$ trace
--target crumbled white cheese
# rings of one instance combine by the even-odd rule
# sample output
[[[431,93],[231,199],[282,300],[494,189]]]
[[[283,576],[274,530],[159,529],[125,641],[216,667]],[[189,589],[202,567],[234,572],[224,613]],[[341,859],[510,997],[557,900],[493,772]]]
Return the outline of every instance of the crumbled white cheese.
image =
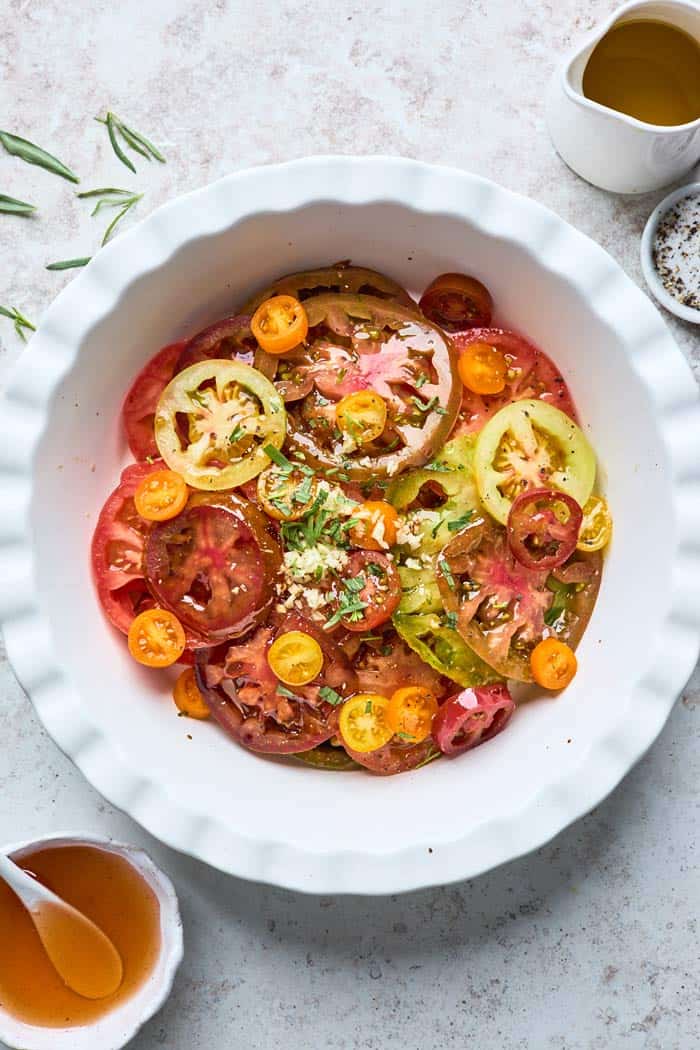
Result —
[[[417,558],[411,557],[407,557],[404,562],[405,567],[409,569],[417,571],[421,570],[422,566],[421,562]]]

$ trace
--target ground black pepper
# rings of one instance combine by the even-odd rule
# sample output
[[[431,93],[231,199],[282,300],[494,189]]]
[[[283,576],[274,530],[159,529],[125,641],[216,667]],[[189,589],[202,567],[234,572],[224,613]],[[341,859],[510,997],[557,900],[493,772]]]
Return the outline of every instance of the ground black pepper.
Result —
[[[658,225],[652,249],[654,265],[666,291],[681,304],[690,308],[700,310],[700,193],[694,193],[682,198],[665,213]]]

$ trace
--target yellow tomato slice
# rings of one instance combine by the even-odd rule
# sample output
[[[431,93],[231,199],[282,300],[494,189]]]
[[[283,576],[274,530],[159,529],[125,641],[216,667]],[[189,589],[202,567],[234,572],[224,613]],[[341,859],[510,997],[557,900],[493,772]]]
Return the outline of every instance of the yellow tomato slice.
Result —
[[[486,343],[476,342],[468,345],[459,358],[458,369],[461,380],[466,387],[473,392],[482,395],[494,395],[503,391],[506,383],[508,364],[503,354],[496,348]]]
[[[295,297],[286,294],[273,297],[263,302],[255,312],[251,321],[251,330],[262,349],[270,354],[281,354],[293,349],[303,342],[308,332],[308,319],[305,308]]]
[[[357,519],[359,523],[350,530],[350,539],[354,546],[369,550],[386,550],[395,545],[397,532],[398,512],[390,503],[382,500],[364,502],[352,512],[353,519]]]
[[[531,669],[535,682],[544,688],[554,691],[562,689],[571,682],[577,671],[577,659],[572,649],[565,643],[553,637],[549,637],[538,643],[533,650],[530,657]]]
[[[336,421],[340,430],[349,436],[357,446],[366,444],[378,438],[384,431],[387,419],[387,402],[373,390],[362,390],[347,395],[340,400],[336,407]]]
[[[136,616],[130,627],[127,640],[130,653],[135,660],[148,667],[161,668],[172,665],[180,658],[186,646],[186,638],[184,629],[175,615],[167,610],[155,608],[144,611]]]
[[[604,498],[598,495],[592,495],[588,500],[583,508],[583,521],[579,533],[577,549],[589,553],[601,550],[609,544],[612,534],[613,524],[607,502]]]
[[[281,467],[274,463],[258,476],[257,489],[258,500],[268,516],[280,521],[295,521],[303,518],[312,507],[318,493],[318,479],[309,471],[300,466]]]
[[[143,479],[136,490],[134,497],[136,509],[140,516],[149,521],[165,521],[177,516],[185,507],[189,493],[186,483],[180,475],[171,470],[158,470]]]
[[[393,735],[393,731],[388,722],[387,717],[389,702],[387,698],[379,694],[362,693],[356,695],[344,703],[339,715],[339,729],[341,737],[350,749],[362,753],[371,752],[385,745]]]
[[[293,630],[280,635],[271,645],[267,655],[269,665],[275,675],[284,683],[291,686],[303,686],[314,680],[322,670],[324,659],[322,649],[316,640],[303,631]]]
[[[404,741],[415,743],[425,740],[431,733],[433,719],[438,710],[437,699],[427,689],[417,686],[408,686],[396,690],[390,698],[387,713],[387,722],[395,734]]]
[[[173,690],[173,699],[180,712],[192,718],[203,720],[210,718],[211,712],[198,687],[193,668],[188,668],[181,673],[175,684]]]

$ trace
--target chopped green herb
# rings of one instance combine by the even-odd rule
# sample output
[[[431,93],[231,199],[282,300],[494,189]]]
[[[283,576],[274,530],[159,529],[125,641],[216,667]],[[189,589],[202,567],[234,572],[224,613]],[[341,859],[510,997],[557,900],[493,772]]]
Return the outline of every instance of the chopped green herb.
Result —
[[[33,331],[36,331],[35,325],[30,321],[15,307],[7,308],[0,305],[0,315],[6,317],[14,322],[14,327],[17,335],[24,341],[26,341],[25,329]]]
[[[456,519],[447,523],[448,530],[451,532],[459,531],[469,523],[474,514],[474,510],[469,510],[463,514],[463,515]]]
[[[432,461],[427,463],[425,469],[435,472],[451,472],[453,468],[445,464],[441,463],[437,461]]]
[[[304,481],[298,486],[294,492],[293,497],[293,501],[303,505],[311,501],[312,493],[313,475],[305,477]]]
[[[289,473],[295,469],[294,466],[281,451],[274,446],[268,444],[263,447],[263,450],[270,460],[284,472]]]
[[[431,748],[427,755],[421,762],[417,764],[414,768],[420,768],[441,757],[443,753],[438,750]]]
[[[80,199],[99,198],[91,214],[92,218],[105,208],[119,208],[118,213],[109,224],[104,234],[102,242],[103,246],[107,243],[117,225],[128,212],[133,207],[143,198],[143,194],[136,194],[130,191],[112,187],[106,187],[83,192],[76,195]]]
[[[437,395],[432,398],[427,402],[423,402],[418,396],[412,395],[410,400],[420,412],[426,413],[432,410],[438,403],[438,399]]]
[[[154,159],[165,164],[165,158],[159,150],[144,136],[128,126],[112,112],[107,112],[106,118],[94,118],[106,126],[112,147],[116,155],[132,172],[136,171],[132,161],[124,151],[119,141],[118,135],[127,146],[148,160]]]
[[[11,214],[26,216],[32,215],[36,210],[36,206],[5,195],[0,194],[0,213]]]
[[[380,565],[374,562],[369,562],[367,567],[370,574],[376,577],[382,577],[385,573],[384,568]]]
[[[380,651],[382,656],[390,656],[393,651],[393,647],[389,644],[382,646]]]
[[[455,630],[457,627],[457,612],[451,611],[447,613],[445,618],[448,628]]]
[[[299,700],[303,699],[290,690],[285,686],[281,683],[278,683],[276,689],[276,693],[286,698],[290,699]]]
[[[398,732],[394,734],[399,739],[410,742],[415,742],[415,736],[409,733],[403,732]]]
[[[89,263],[92,257],[82,257],[73,259],[55,262],[50,264],[47,264],[45,268],[50,271],[57,271],[75,268],[79,268],[83,267]]]
[[[428,381],[428,377],[425,373],[421,372],[415,379],[415,387],[419,389]]]
[[[366,586],[366,580],[364,576],[360,575],[360,576],[349,578],[343,581],[343,585],[348,592],[353,593],[358,593]]]
[[[334,690],[328,686],[322,686],[319,691],[319,695],[322,700],[334,706],[344,703],[343,697]]]
[[[455,580],[448,563],[446,559],[443,557],[439,559],[438,564],[451,590],[455,590]]]
[[[365,705],[365,713],[367,714],[371,713],[373,708],[373,704],[371,700],[368,700]]]
[[[234,429],[229,436],[229,443],[234,444],[238,442],[247,432],[245,428],[241,424],[237,424]]]

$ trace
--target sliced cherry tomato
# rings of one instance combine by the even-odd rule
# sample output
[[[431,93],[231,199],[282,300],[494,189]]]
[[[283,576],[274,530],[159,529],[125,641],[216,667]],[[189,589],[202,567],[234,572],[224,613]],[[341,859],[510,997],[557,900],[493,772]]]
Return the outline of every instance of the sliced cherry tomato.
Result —
[[[576,549],[583,515],[579,504],[569,496],[551,489],[541,488],[523,492],[514,501],[509,512],[507,528],[510,548],[517,560],[528,569],[551,569],[563,564]]]
[[[308,318],[305,308],[297,299],[289,295],[278,295],[263,302],[256,310],[251,321],[251,330],[260,346],[265,352],[276,355],[290,351],[304,342],[308,331]]]
[[[339,623],[348,630],[354,632],[370,631],[389,620],[399,603],[401,596],[401,580],[393,563],[385,554],[355,550],[350,556],[342,579],[332,584],[336,610],[324,626],[329,629]]]
[[[177,662],[184,652],[186,645],[186,636],[182,625],[175,615],[168,610],[153,608],[140,613],[134,620],[129,629],[127,638],[129,651],[134,659],[145,666],[156,668],[168,667]]]
[[[515,709],[515,704],[505,684],[497,683],[475,688],[468,688],[446,700],[440,708],[433,722],[433,735],[440,750],[449,757],[453,757],[491,739],[506,727]]]
[[[134,495],[134,504],[139,515],[149,521],[164,521],[176,516],[183,510],[189,495],[189,491],[183,479],[171,470],[156,470],[141,481]]]
[[[195,674],[192,667],[188,667],[180,675],[176,681],[173,690],[173,698],[178,710],[183,714],[201,720],[209,719],[211,712],[197,685]]]
[[[272,603],[274,582],[282,560],[280,548],[268,529],[266,518],[255,505],[232,493],[210,495],[198,493],[191,496],[185,509],[177,518],[154,526],[148,538],[146,554],[147,577],[152,591],[160,604],[173,610],[184,624],[211,642],[241,635],[266,615]]]
[[[349,532],[349,537],[353,545],[368,550],[386,550],[395,545],[397,532],[398,512],[391,504],[383,500],[370,500],[362,503],[358,508],[353,510],[352,517],[359,522]]]
[[[538,399],[552,404],[576,421],[577,417],[573,401],[565,381],[559,370],[545,354],[518,334],[498,329],[482,328],[455,335],[453,340],[460,357],[466,355],[472,345],[489,346],[504,358],[507,368],[505,386],[499,394],[475,393],[467,384],[463,389],[461,410],[454,434],[477,432],[503,406],[522,399]]]
[[[490,419],[477,437],[474,455],[475,475],[480,498],[488,513],[502,524],[506,524],[513,501],[520,493],[544,487],[553,488],[571,497],[582,507],[591,494],[596,474],[595,455],[584,434],[573,420],[555,407],[540,400],[522,400],[506,406]]]
[[[336,419],[339,429],[352,440],[354,448],[369,444],[379,438],[385,429],[387,418],[387,404],[381,396],[372,390],[361,390],[347,395],[340,400],[336,408]]]
[[[567,564],[554,570],[551,577],[548,569],[528,569],[515,559],[508,544],[505,531],[491,522],[475,519],[447,545],[437,560],[437,580],[445,611],[456,616],[455,627],[471,649],[503,677],[529,682],[533,680],[529,657],[532,650],[542,639],[552,633],[573,646],[579,641],[591,615],[600,584],[602,558],[597,554],[588,555],[576,552]],[[568,577],[561,583],[556,579],[563,572]],[[572,571],[577,580],[570,580]]]
[[[475,342],[468,345],[459,358],[458,367],[460,377],[465,387],[472,392],[481,395],[493,395],[501,393],[505,389],[508,370],[508,365],[504,355],[496,348],[486,343]]]
[[[477,278],[458,273],[445,273],[434,279],[424,292],[419,303],[420,309],[429,320],[449,332],[457,332],[476,327],[482,327],[490,325],[493,309],[493,300],[487,288]]]
[[[208,490],[230,489],[242,484],[262,471],[270,462],[264,450],[267,445],[280,449],[285,437],[286,417],[283,401],[271,383],[255,368],[233,361],[205,360],[178,373],[164,391],[158,403],[155,419],[156,441],[166,464],[194,488]]]
[[[339,697],[357,691],[357,679],[349,660],[339,645],[304,617],[292,613],[280,626],[279,633],[295,630],[303,631],[318,642],[324,654],[324,664],[318,683],[289,689],[280,685],[267,660],[267,653],[275,632],[268,626],[258,628],[246,641],[232,644],[223,656],[199,651],[195,665],[197,682],[216,720],[237,742],[251,750],[265,753],[292,754],[307,751],[328,740],[337,733]]]
[[[242,314],[252,314],[266,300],[279,295],[290,295],[302,302],[322,294],[334,293],[367,295],[380,299],[393,300],[405,306],[416,309],[416,305],[404,288],[391,278],[377,271],[340,262],[331,267],[314,270],[297,272],[281,277],[275,282],[251,298],[242,308]]]
[[[295,521],[304,517],[313,505],[318,494],[318,479],[305,467],[297,465],[283,466],[273,463],[260,473],[257,480],[257,500],[268,515],[277,521]]]
[[[377,750],[386,744],[394,734],[388,722],[388,714],[389,702],[384,695],[370,693],[360,693],[345,702],[340,710],[339,727],[341,738],[353,752],[363,753]]]
[[[577,671],[577,660],[575,654],[568,645],[553,637],[548,637],[541,641],[534,649],[531,654],[530,659],[533,677],[536,683],[549,690],[556,691],[564,688],[571,682]]]
[[[135,458],[140,461],[159,456],[154,433],[154,417],[159,398],[174,375],[181,352],[186,345],[184,341],[171,344],[163,348],[143,367],[132,384],[126,396],[122,411],[123,423],[130,449]]]
[[[308,300],[309,332],[303,351],[295,351],[288,360],[289,374],[278,369],[279,384],[291,384],[297,389],[288,405],[288,443],[312,466],[337,470],[340,461],[351,482],[393,477],[409,466],[423,464],[442,446],[456,418],[461,395],[455,352],[448,337],[414,310],[365,295],[320,295]],[[346,410],[354,405],[367,405],[365,420]],[[359,402],[344,401],[355,394],[372,395]]]
[[[430,734],[433,720],[438,710],[438,703],[434,695],[421,686],[406,686],[397,690],[391,695],[387,712],[387,720],[394,733],[404,740],[413,743],[423,742]]]
[[[578,538],[577,549],[586,552],[598,552],[607,546],[611,539],[613,525],[607,502],[604,498],[598,495],[592,495],[586,503],[583,509],[583,519]]]
[[[276,676],[284,683],[291,686],[302,686],[308,684],[318,677],[323,666],[324,659],[323,652],[318,642],[313,637],[302,631],[294,630],[278,635],[268,651],[267,658],[271,668]]]

